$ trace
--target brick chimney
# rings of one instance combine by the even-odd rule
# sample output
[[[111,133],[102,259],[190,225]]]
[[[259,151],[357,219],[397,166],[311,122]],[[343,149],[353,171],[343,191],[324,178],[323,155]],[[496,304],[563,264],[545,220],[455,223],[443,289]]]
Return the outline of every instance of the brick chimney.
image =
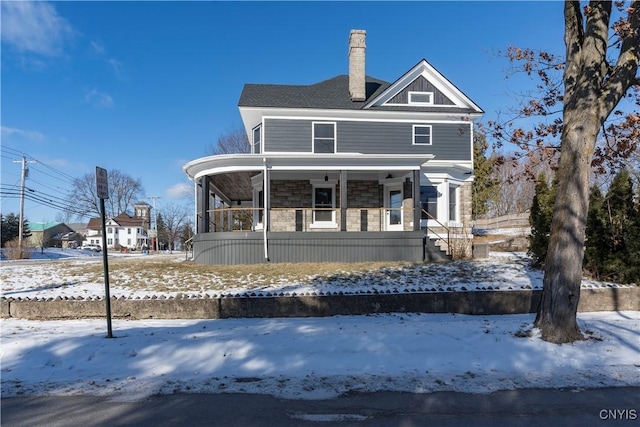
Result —
[[[353,29],[350,33],[349,42],[349,90],[352,101],[364,101],[366,97],[365,70],[365,43],[366,31]]]

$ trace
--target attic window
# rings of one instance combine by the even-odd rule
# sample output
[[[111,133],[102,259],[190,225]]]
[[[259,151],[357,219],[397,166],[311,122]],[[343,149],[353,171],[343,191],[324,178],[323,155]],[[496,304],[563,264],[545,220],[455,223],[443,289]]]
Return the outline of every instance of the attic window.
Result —
[[[409,104],[416,105],[433,105],[433,92],[411,92],[410,90],[409,94]]]

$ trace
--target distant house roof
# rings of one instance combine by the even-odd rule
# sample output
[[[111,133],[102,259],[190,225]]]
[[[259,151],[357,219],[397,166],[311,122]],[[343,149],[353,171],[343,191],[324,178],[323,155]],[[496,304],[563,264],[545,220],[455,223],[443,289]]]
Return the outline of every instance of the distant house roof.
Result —
[[[90,218],[90,219],[87,225],[87,229],[100,230],[101,228],[101,218]]]
[[[143,226],[146,222],[146,218],[135,217],[131,216],[126,213],[122,213],[112,219],[119,225],[122,226],[136,226],[134,227]]]
[[[87,227],[87,223],[71,223],[67,225],[73,230],[77,232],[86,231]]]
[[[122,213],[117,216],[109,219],[115,222],[120,226],[125,227],[142,227],[146,224],[147,220],[146,218],[136,217],[130,215],[126,213]],[[97,230],[101,230],[101,218],[91,218],[87,226],[87,229]]]
[[[64,223],[58,222],[28,222],[28,226],[30,231],[41,232],[52,228],[58,225]]]

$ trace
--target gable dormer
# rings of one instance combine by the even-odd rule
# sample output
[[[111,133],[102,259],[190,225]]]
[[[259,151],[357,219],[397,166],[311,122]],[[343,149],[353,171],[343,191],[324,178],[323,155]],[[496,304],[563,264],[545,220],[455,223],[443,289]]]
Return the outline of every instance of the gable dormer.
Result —
[[[481,115],[484,111],[424,59],[366,104],[362,109],[388,109],[392,110],[400,108],[404,110],[413,109],[425,111],[461,113]]]

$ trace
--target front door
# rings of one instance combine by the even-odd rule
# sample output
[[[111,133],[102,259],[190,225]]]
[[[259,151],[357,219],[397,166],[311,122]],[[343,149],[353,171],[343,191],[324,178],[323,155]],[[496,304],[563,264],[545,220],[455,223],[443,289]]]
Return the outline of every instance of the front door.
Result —
[[[403,217],[402,206],[403,198],[401,186],[387,186],[385,193],[385,201],[386,231],[403,231]]]

